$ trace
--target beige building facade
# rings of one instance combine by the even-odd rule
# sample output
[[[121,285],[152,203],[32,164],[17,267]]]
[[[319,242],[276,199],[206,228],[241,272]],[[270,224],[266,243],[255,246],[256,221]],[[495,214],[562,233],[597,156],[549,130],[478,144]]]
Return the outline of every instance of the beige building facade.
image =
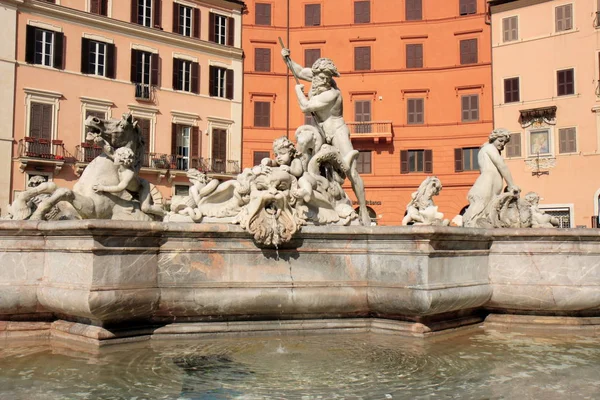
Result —
[[[531,190],[541,195],[541,208],[560,217],[563,227],[596,226],[600,188],[600,181],[597,172],[600,168],[600,88],[599,84],[600,24],[597,0],[491,0],[490,4],[492,40],[492,63],[494,94],[494,126],[507,128],[513,133],[504,155],[515,180],[524,195]]]
[[[85,167],[101,150],[85,142],[84,122],[87,117],[114,118],[130,113],[137,119],[147,144],[141,175],[152,183],[167,200],[177,194],[185,194],[189,184],[184,171],[193,167],[225,179],[238,173],[241,163],[242,123],[242,81],[241,17],[244,3],[236,0],[138,0],[126,1],[104,0],[61,0],[49,1],[0,0],[0,15],[4,25],[0,50],[0,84],[3,94],[0,100],[0,158],[5,166],[0,169],[0,207],[3,215],[15,194],[24,189],[30,176],[41,175],[63,187],[71,188]]]

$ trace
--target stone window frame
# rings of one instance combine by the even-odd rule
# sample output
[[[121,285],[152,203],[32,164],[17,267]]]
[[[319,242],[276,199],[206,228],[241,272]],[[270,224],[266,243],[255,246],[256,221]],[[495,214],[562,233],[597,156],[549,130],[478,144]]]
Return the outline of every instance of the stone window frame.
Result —
[[[60,105],[60,100],[63,96],[62,93],[38,89],[28,88],[24,88],[25,96],[25,133],[24,137],[29,137],[31,122],[31,103],[40,103],[52,105],[53,109],[52,117],[51,140],[57,139],[58,133],[58,121]]]
[[[79,98],[81,102],[81,130],[82,134],[81,139],[81,143],[85,142],[87,132],[85,126],[86,115],[87,111],[101,112],[105,113],[105,119],[112,119],[112,108],[114,105],[113,101],[108,100],[89,97],[84,96],[80,96]]]
[[[206,135],[209,136],[206,147],[207,149],[207,153],[212,160],[213,148],[213,139],[212,135],[213,129],[220,129],[226,131],[226,140],[227,146],[226,150],[227,160],[233,159],[231,155],[233,150],[231,145],[232,141],[232,129],[235,122],[231,120],[220,117],[212,116],[206,116],[207,124]]]

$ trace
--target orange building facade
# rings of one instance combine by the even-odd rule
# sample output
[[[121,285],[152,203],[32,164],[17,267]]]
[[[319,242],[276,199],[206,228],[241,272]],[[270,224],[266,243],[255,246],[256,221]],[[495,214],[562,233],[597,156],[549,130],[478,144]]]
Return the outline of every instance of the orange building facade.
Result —
[[[44,1],[1,0],[0,9],[6,38],[0,46],[2,130],[0,152],[4,165],[0,178],[0,207],[3,215],[15,194],[24,189],[29,177],[41,175],[63,187],[71,188],[85,167],[102,150],[85,142],[84,120],[91,115],[103,118],[119,118],[130,112],[138,122],[146,139],[146,152],[141,175],[155,185],[167,201],[174,195],[184,195],[190,186],[184,171],[193,166],[217,177],[228,178],[239,172],[241,160],[242,116],[242,81],[241,17],[244,3],[236,0],[118,0],[66,0]]]
[[[295,83],[280,55],[279,36],[291,50],[291,59],[302,65],[309,65],[319,56],[332,58],[342,76],[336,80],[344,96],[344,117],[350,128],[353,146],[360,151],[358,166],[365,183],[367,203],[377,224],[400,225],[411,194],[428,175],[436,175],[445,186],[435,201],[447,218],[451,218],[467,205],[466,194],[479,173],[476,161],[478,149],[486,140],[492,128],[492,106],[490,32],[484,0],[406,1],[382,0],[290,1],[289,11],[285,0],[249,0],[243,20],[244,77],[243,166],[248,167],[272,152],[272,140],[287,135],[293,139],[295,128],[311,120],[299,110],[294,91]],[[347,184],[347,192],[355,200]]]

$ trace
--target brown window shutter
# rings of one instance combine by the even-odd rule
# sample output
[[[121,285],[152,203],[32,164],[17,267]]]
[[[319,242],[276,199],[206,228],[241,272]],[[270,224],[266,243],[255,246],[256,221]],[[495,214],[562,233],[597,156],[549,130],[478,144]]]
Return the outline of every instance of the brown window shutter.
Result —
[[[253,154],[253,165],[256,166],[261,164],[262,159],[266,158],[270,158],[270,152],[266,151],[254,151]]]
[[[462,121],[468,121],[470,116],[470,104],[469,97],[467,96],[462,96],[461,100],[462,102]]]
[[[108,14],[108,0],[100,0],[100,11],[99,9],[100,15],[107,16]]]
[[[233,100],[234,92],[234,77],[233,70],[227,68],[226,73],[226,98],[231,100],[232,98]]]
[[[131,12],[130,16],[131,16],[130,22],[133,23],[139,23],[138,20],[138,0],[131,0]]]
[[[215,77],[216,71],[216,67],[212,66],[209,66],[209,95],[212,96],[216,96]]]
[[[60,32],[54,32],[54,57],[53,64],[54,68],[60,69],[64,69],[64,42],[65,40],[64,33]]]
[[[558,84],[557,90],[557,94],[560,95],[564,95],[566,92],[565,88],[566,84],[566,81],[564,71],[558,71],[557,74],[557,86]]]
[[[178,128],[177,124],[173,123],[172,122],[172,126],[171,145],[171,155],[173,155],[173,156],[177,154],[177,148],[176,150],[177,144],[177,140]]]
[[[90,44],[90,40],[86,38],[82,38],[81,45],[81,73],[86,74],[89,72],[89,64]]]
[[[179,4],[174,2],[173,5],[173,24],[172,32],[175,33],[180,33],[179,30],[180,10],[180,6]]]
[[[191,72],[191,89],[192,93],[199,94],[200,69],[199,63],[195,62],[192,62],[191,67],[192,65]]]
[[[150,120],[148,119],[141,118],[137,118],[138,125],[140,129],[141,133],[145,146],[145,153],[149,153],[151,146],[150,139]]]
[[[455,168],[455,172],[462,172],[463,170],[463,149],[461,148],[455,148],[454,151]]]
[[[565,29],[563,26],[563,17],[564,19],[563,11],[563,7],[559,6],[560,7],[556,7],[556,31],[561,31]]]
[[[193,126],[191,132],[190,144],[191,148],[191,157],[193,157],[197,158],[199,155],[200,140],[199,127],[195,126]]]
[[[160,62],[159,55],[155,53],[154,52],[151,56],[151,85],[158,86],[159,86],[159,66]]]
[[[154,28],[156,28],[161,29],[162,11],[162,0],[153,0],[153,20]]]
[[[470,47],[471,45],[471,58],[473,63],[477,63],[478,61],[478,43],[477,39],[473,39],[471,42]]]
[[[99,14],[100,12],[100,0],[90,0],[90,13]]]
[[[559,132],[559,153],[564,153],[568,152],[567,147],[567,129],[560,129]]]
[[[138,64],[137,64],[139,56],[138,55],[139,50],[133,49],[131,51],[131,73],[130,78],[131,82],[135,83],[141,83],[139,82],[138,82],[137,69]]]
[[[235,36],[235,21],[233,17],[228,17],[227,20],[227,45],[230,46],[234,46],[235,44],[235,40],[234,42]]]
[[[43,104],[37,103],[31,103],[30,110],[30,125],[29,136],[37,138],[41,137],[41,133],[42,129],[41,127],[42,121],[42,110]]]
[[[319,26],[321,25],[321,8],[320,4],[316,4],[318,5],[315,5],[314,23],[314,25]]]
[[[215,39],[215,20],[216,16],[214,13],[210,12],[209,15],[209,41],[213,42],[217,41]]]
[[[116,70],[115,45],[113,44],[107,43],[106,46],[107,51],[106,56],[106,77],[113,79],[116,77],[115,70]]]
[[[25,61],[28,63],[35,63],[35,34],[36,28],[30,25],[26,25],[26,42]]]
[[[175,90],[180,90],[179,83],[179,75],[180,65],[181,61],[177,58],[173,58],[173,73],[172,88]]]
[[[321,57],[321,53],[320,49],[306,49],[304,53],[305,62],[305,66],[309,68],[313,65],[316,60]]]
[[[408,162],[409,158],[408,154],[408,150],[403,150],[400,152],[401,160],[401,174],[408,174],[409,172],[409,166]]]
[[[432,150],[424,150],[424,172],[427,173],[432,173],[433,171],[433,161]]]
[[[50,140],[52,135],[52,109],[53,111],[52,105],[48,104],[41,104],[42,113],[41,130],[39,138]]]
[[[198,8],[194,8],[193,13],[193,37],[200,39],[200,9]]]
[[[512,89],[512,84],[511,79],[505,79],[504,82],[504,102],[507,103],[512,102],[512,92],[511,87]]]
[[[510,25],[510,18],[505,18],[502,20],[503,40],[505,42],[506,42],[510,40],[510,28],[509,23]]]

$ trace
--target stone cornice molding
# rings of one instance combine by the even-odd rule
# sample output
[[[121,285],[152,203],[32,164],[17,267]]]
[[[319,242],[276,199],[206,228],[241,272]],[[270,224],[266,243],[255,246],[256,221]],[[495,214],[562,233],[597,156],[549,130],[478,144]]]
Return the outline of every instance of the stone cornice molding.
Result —
[[[110,107],[114,106],[114,105],[113,101],[109,100],[102,99],[89,97],[85,96],[79,96],[80,100],[83,102],[91,104],[104,106],[106,107]]]
[[[191,38],[173,33],[146,27],[128,22],[88,13],[83,11],[46,2],[38,1],[25,2],[22,0],[5,0],[10,3],[17,4],[20,10],[41,14],[50,17],[76,23],[91,28],[101,29],[107,32],[113,32],[133,36],[133,42],[136,39],[142,39],[159,42],[184,48],[188,50],[202,52],[223,57],[242,60],[243,49]]]
[[[39,96],[56,99],[59,99],[63,97],[62,93],[46,90],[31,88],[23,88],[24,92],[29,95]]]

